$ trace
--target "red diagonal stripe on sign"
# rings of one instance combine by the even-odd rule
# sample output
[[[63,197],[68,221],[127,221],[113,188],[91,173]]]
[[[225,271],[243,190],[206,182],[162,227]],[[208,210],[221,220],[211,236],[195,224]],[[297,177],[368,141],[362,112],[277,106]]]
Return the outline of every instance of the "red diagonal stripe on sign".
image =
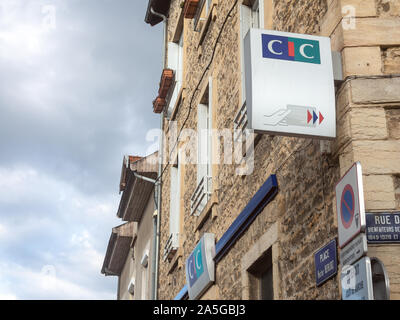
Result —
[[[352,211],[346,201],[347,200],[343,200],[343,204],[345,205],[349,212],[350,214]]]

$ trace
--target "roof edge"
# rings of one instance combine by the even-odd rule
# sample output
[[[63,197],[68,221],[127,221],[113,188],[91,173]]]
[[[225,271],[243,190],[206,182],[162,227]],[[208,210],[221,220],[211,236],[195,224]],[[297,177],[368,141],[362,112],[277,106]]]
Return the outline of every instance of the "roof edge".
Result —
[[[161,22],[162,22],[162,18],[158,16],[153,14],[150,9],[153,8],[154,11],[163,15],[167,16],[169,11],[171,0],[149,0],[144,21],[152,26],[153,26]]]

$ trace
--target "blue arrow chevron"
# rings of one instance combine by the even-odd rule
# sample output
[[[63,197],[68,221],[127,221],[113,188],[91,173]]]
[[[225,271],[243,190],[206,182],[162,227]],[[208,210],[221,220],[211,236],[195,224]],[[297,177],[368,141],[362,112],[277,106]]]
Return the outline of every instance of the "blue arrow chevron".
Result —
[[[314,110],[313,113],[313,124],[315,124],[315,123],[318,119],[318,117],[316,113],[315,112]]]

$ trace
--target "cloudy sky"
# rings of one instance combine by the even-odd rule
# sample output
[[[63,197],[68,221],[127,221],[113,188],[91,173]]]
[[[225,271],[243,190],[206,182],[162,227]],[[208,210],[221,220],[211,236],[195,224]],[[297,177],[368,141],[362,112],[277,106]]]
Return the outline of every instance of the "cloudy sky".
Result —
[[[159,119],[152,111],[152,101],[156,94],[161,71],[162,25],[151,27],[143,22],[148,0],[0,0],[0,299],[116,299],[116,278],[101,276],[100,271],[112,227],[122,223],[115,217],[119,201],[118,186],[123,154],[145,155],[152,151],[153,141],[146,141],[146,134],[150,129],[158,127]]]

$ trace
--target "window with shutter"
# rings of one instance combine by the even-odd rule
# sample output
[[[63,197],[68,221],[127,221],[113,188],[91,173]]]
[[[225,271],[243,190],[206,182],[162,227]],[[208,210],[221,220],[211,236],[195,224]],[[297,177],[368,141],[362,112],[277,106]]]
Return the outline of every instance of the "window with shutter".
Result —
[[[174,88],[170,97],[168,104],[168,116],[170,115],[175,105],[178,98],[179,93],[182,87],[183,77],[183,31],[180,37],[179,42],[175,43],[176,42],[168,42],[168,68],[174,70],[175,80],[174,85],[173,83]]]
[[[171,166],[171,176],[170,199],[170,227],[169,225],[170,235],[179,235],[180,223],[180,174],[179,155],[178,157],[178,161],[176,166]],[[175,239],[176,247],[178,245]]]
[[[256,0],[254,1],[249,1],[248,4],[242,4],[240,10],[240,25],[241,41],[240,45],[241,55],[241,68],[242,90],[242,105],[245,104],[246,99],[245,86],[245,81],[244,58],[244,39],[250,28],[264,28],[264,0]]]
[[[208,86],[205,90],[198,106],[197,129],[198,134],[197,163],[197,186],[191,199],[191,214],[199,215],[207,203],[210,198],[212,187],[212,78],[210,77],[208,82]]]

